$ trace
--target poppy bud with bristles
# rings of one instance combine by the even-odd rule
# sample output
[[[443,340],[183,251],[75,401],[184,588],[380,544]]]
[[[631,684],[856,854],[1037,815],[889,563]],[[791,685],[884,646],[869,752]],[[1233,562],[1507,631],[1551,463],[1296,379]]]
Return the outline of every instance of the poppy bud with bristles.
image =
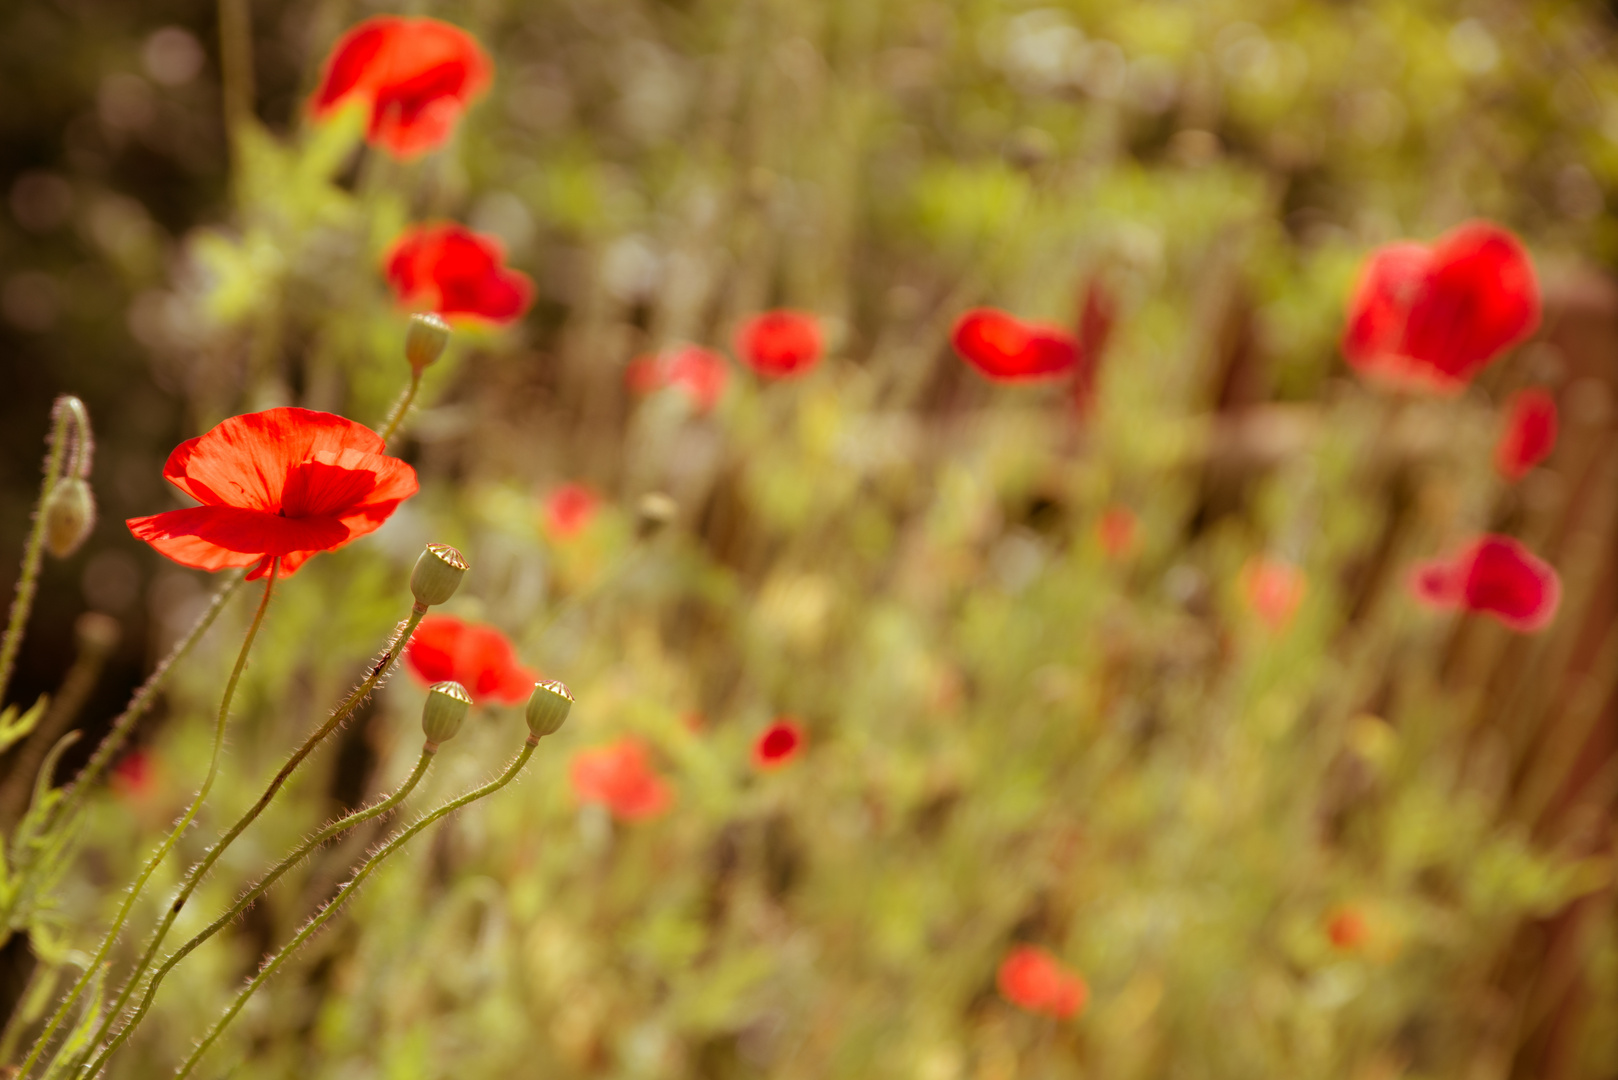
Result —
[[[452,738],[458,733],[472,702],[471,696],[463,685],[454,681],[445,681],[434,684],[429,688],[422,715],[422,725],[427,742],[434,747]]]
[[[469,565],[457,549],[445,544],[428,544],[413,569],[410,584],[412,592],[418,603],[427,606],[442,604],[454,595]]]
[[[90,534],[95,520],[95,502],[88,483],[80,477],[71,476],[61,480],[53,487],[42,508],[44,520],[44,546],[55,558],[67,558],[73,554]]]
[[[405,342],[406,359],[418,377],[429,366],[438,360],[446,348],[451,332],[450,326],[438,314],[414,314],[410,320]]]
[[[542,738],[557,731],[566,719],[575,699],[565,684],[556,680],[536,684],[529,700],[526,710],[526,722],[534,738]]]

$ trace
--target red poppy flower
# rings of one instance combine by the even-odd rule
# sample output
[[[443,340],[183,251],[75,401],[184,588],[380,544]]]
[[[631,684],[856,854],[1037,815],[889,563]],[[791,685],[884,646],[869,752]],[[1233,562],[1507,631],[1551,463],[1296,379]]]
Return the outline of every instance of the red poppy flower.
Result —
[[[385,258],[385,275],[402,305],[431,311],[442,316],[465,316],[500,324],[513,322],[525,312],[533,299],[533,284],[525,274],[505,267],[501,247],[495,239],[472,232],[459,224],[447,223],[413,227],[397,240]]]
[[[999,967],[996,980],[999,991],[1006,1000],[1028,1011],[1061,1019],[1067,1019],[1077,1014],[1084,1006],[1088,997],[1088,987],[1082,978],[1064,968],[1056,958],[1044,950],[1028,946],[1018,946],[1009,953]]]
[[[1495,463],[1497,470],[1508,479],[1517,480],[1546,458],[1554,448],[1558,432],[1558,412],[1554,397],[1544,389],[1530,388],[1517,393],[1508,401],[1506,428],[1496,448]]]
[[[742,324],[736,335],[736,350],[743,361],[757,373],[771,378],[784,378],[805,374],[819,361],[823,348],[822,334],[816,316],[798,311],[779,309],[756,315]]]
[[[1493,616],[1508,627],[1519,632],[1536,632],[1550,624],[1560,602],[1561,586],[1556,571],[1512,537],[1490,534],[1479,538],[1453,558],[1427,562],[1417,566],[1411,578],[1412,589],[1419,599],[1435,606],[1455,608]]]
[[[1507,349],[1530,336],[1540,321],[1540,296],[1533,265],[1514,235],[1488,222],[1470,222],[1455,229],[1430,246],[1404,242],[1379,249],[1366,262],[1351,301],[1341,348],[1350,365],[1367,377],[1409,388],[1456,392]]]
[[[492,699],[508,704],[517,704],[527,700],[539,678],[538,673],[521,665],[511,642],[494,627],[469,623],[450,615],[432,614],[422,619],[406,648],[404,660],[425,685],[454,680],[466,687],[479,702]]]
[[[645,748],[631,737],[614,743],[577,752],[571,764],[569,775],[574,795],[581,804],[605,804],[617,819],[629,821],[643,820],[662,815],[674,802],[674,791],[653,769]]]
[[[1249,559],[1241,571],[1239,583],[1247,605],[1273,631],[1284,629],[1290,622],[1303,599],[1307,588],[1307,579],[1300,569],[1286,562],[1265,558]]]
[[[572,537],[583,531],[594,518],[600,503],[599,497],[587,487],[574,483],[567,483],[555,489],[546,501],[545,514],[546,528],[552,536],[560,538]]]
[[[1018,383],[1059,377],[1075,370],[1080,362],[1079,342],[1071,333],[1057,326],[1023,321],[997,309],[982,308],[969,311],[958,320],[952,333],[952,344],[958,354],[983,375],[997,382]]]
[[[367,140],[399,157],[408,158],[435,148],[444,142],[471,101],[485,91],[492,79],[493,65],[474,39],[459,28],[433,19],[378,16],[354,26],[339,41],[328,58],[322,82],[309,103],[316,119],[325,117],[349,101],[359,100],[369,108]]]
[[[779,718],[761,733],[754,743],[752,755],[755,766],[763,770],[772,770],[784,766],[797,757],[804,747],[805,735],[801,725],[789,718]]]
[[[649,357],[633,360],[626,371],[626,381],[632,392],[647,394],[666,387],[677,387],[686,394],[697,412],[710,412],[720,400],[729,378],[729,370],[725,360],[718,353],[693,345],[687,345]]]
[[[1103,551],[1109,559],[1117,560],[1125,557],[1134,550],[1138,537],[1138,520],[1130,510],[1124,507],[1114,506],[1103,511],[1096,525],[1096,533]]]
[[[410,465],[384,454],[383,439],[368,428],[340,416],[298,408],[279,408],[227,419],[206,434],[183,443],[172,452],[165,465],[164,478],[204,505],[127,520],[131,533],[179,564],[210,571],[257,563],[247,579],[258,579],[268,573],[272,560],[279,558],[282,576],[289,576],[312,555],[339,547],[378,528],[419,485]]]
[[[151,756],[145,749],[135,748],[126,753],[112,768],[109,782],[115,793],[123,799],[137,801],[145,797],[154,784],[155,770]]]
[[[1327,934],[1333,946],[1342,951],[1352,951],[1361,946],[1369,935],[1369,926],[1363,914],[1351,907],[1343,907],[1333,913],[1327,922]]]

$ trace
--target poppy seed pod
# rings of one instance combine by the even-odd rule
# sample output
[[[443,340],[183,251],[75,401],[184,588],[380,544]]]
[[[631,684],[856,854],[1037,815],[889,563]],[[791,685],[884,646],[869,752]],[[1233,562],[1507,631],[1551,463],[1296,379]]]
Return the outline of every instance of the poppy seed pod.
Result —
[[[405,352],[408,363],[418,376],[428,367],[439,359],[446,347],[451,333],[451,327],[436,314],[414,314],[410,319],[405,341]]]
[[[52,489],[43,506],[45,547],[55,558],[67,558],[79,548],[92,530],[95,518],[95,502],[88,483],[75,475],[59,481]]]
[[[573,696],[565,684],[556,680],[536,684],[530,697],[526,710],[527,724],[534,738],[542,738],[557,731],[566,720],[574,700]]]
[[[445,544],[428,544],[416,563],[411,576],[410,587],[417,602],[427,607],[444,603],[454,595],[469,565],[457,549]]]
[[[422,715],[422,726],[427,741],[435,746],[452,738],[457,734],[469,710],[472,700],[467,690],[459,682],[446,681],[435,684],[429,688]]]

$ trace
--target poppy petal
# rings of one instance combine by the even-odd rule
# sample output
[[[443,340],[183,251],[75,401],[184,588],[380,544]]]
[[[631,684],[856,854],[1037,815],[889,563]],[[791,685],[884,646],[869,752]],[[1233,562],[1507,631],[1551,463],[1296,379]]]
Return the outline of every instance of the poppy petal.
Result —
[[[349,449],[380,455],[385,448],[379,435],[364,426],[334,414],[292,407],[229,417],[204,435],[181,444],[171,454],[164,468],[165,478],[202,503],[271,511],[280,511],[287,480],[293,469],[322,453],[336,456]]]
[[[1059,327],[1022,321],[997,309],[980,308],[969,311],[958,320],[952,333],[952,344],[961,358],[986,377],[999,382],[1024,382],[1057,377],[1074,369],[1079,363],[1078,340]]]
[[[777,309],[757,315],[745,321],[737,330],[735,344],[738,355],[757,373],[771,378],[786,378],[805,374],[818,363],[824,347],[821,330],[817,318],[806,312],[784,309]]]
[[[334,518],[291,518],[233,507],[201,506],[130,519],[126,523],[133,534],[180,564],[207,570],[246,565],[266,556],[281,556],[295,551],[324,550],[347,541],[350,531]]]
[[[1530,388],[1514,395],[1508,403],[1506,426],[1495,452],[1496,470],[1508,479],[1517,480],[1549,456],[1554,448],[1558,433],[1558,412],[1555,399],[1549,392],[1539,388]]]

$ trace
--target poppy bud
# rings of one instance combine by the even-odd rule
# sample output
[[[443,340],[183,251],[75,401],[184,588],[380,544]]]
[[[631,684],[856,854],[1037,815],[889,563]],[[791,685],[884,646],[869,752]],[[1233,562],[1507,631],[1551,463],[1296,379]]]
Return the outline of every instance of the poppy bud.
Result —
[[[52,489],[43,506],[45,547],[55,558],[67,558],[78,549],[91,532],[95,518],[94,498],[86,481],[75,476],[60,480]]]
[[[451,331],[450,326],[439,315],[427,313],[411,316],[405,342],[405,354],[408,362],[418,377],[429,366],[439,359],[446,347]]]
[[[428,544],[413,569],[410,586],[417,603],[427,606],[442,604],[453,596],[468,566],[463,556],[452,546],[441,544]]]
[[[536,684],[529,700],[526,711],[526,721],[534,738],[542,738],[557,731],[567,718],[574,699],[566,685],[559,681],[553,680]]]
[[[422,725],[427,742],[435,746],[452,738],[457,734],[467,714],[472,701],[470,694],[459,682],[443,681],[430,686],[422,714]]]

